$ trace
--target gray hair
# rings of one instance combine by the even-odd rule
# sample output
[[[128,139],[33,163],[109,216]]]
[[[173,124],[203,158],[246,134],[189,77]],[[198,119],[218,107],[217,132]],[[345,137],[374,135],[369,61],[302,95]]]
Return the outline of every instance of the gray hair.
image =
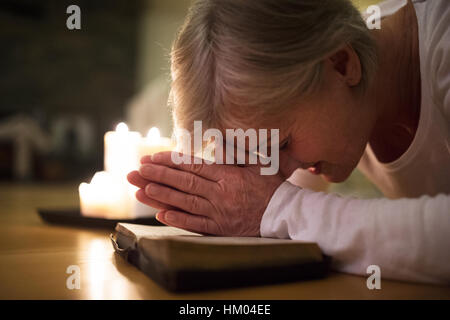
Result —
[[[226,124],[237,123],[240,118],[248,124],[260,121],[261,115],[277,117],[285,113],[298,98],[313,92],[320,85],[322,61],[345,44],[351,45],[359,57],[362,71],[362,79],[359,85],[362,91],[367,87],[376,66],[376,48],[373,40],[360,13],[349,0],[197,0],[190,9],[184,24],[181,28],[173,45],[171,55],[172,87],[171,94],[175,126],[191,130],[194,120],[203,120],[203,126],[221,128]]]

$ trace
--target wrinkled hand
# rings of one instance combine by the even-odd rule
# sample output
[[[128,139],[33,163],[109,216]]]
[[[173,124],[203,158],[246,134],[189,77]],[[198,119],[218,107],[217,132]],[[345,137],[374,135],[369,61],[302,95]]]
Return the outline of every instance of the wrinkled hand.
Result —
[[[199,233],[227,236],[260,236],[260,225],[263,214],[274,192],[285,179],[282,175],[265,176],[260,174],[260,166],[241,167],[230,165],[208,164],[174,164],[171,159],[171,152],[162,152],[141,158],[142,165],[139,170],[129,173],[128,178],[129,182],[141,189],[136,192],[137,199],[146,204],[161,210],[157,215],[157,219],[165,224]]]

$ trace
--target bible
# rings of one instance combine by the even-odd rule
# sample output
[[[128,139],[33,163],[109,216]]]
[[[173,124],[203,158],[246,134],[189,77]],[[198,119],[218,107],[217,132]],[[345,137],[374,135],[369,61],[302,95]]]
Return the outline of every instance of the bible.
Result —
[[[317,244],[292,240],[249,237],[228,237],[206,236],[172,227],[164,226],[151,226],[122,223],[118,223],[111,238],[116,253],[132,264],[169,291],[178,292],[276,283],[318,278],[325,276],[329,268],[330,258],[323,255]]]

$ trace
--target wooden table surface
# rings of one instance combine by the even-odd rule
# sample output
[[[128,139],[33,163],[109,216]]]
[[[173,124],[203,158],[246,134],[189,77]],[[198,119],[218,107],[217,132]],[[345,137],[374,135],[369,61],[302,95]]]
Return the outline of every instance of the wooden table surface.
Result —
[[[161,288],[149,278],[115,254],[109,239],[109,231],[49,225],[40,220],[36,212],[36,207],[78,207],[78,194],[76,185],[22,185],[0,184],[0,299],[444,299],[450,299],[450,288],[382,280],[380,290],[369,290],[366,286],[366,278],[338,273],[333,273],[325,279],[293,283],[184,294],[173,294]],[[67,290],[66,281],[69,276],[65,271],[70,264],[80,266],[81,280],[81,289]]]

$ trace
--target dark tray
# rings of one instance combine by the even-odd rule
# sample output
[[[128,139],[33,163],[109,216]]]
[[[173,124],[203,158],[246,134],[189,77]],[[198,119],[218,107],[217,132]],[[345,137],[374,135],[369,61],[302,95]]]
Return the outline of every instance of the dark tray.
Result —
[[[159,226],[164,225],[153,217],[148,218],[126,219],[112,219],[88,217],[81,215],[79,208],[51,209],[38,208],[37,211],[42,220],[48,223],[53,224],[76,226],[82,227],[95,228],[114,229],[117,223],[128,223]]]

